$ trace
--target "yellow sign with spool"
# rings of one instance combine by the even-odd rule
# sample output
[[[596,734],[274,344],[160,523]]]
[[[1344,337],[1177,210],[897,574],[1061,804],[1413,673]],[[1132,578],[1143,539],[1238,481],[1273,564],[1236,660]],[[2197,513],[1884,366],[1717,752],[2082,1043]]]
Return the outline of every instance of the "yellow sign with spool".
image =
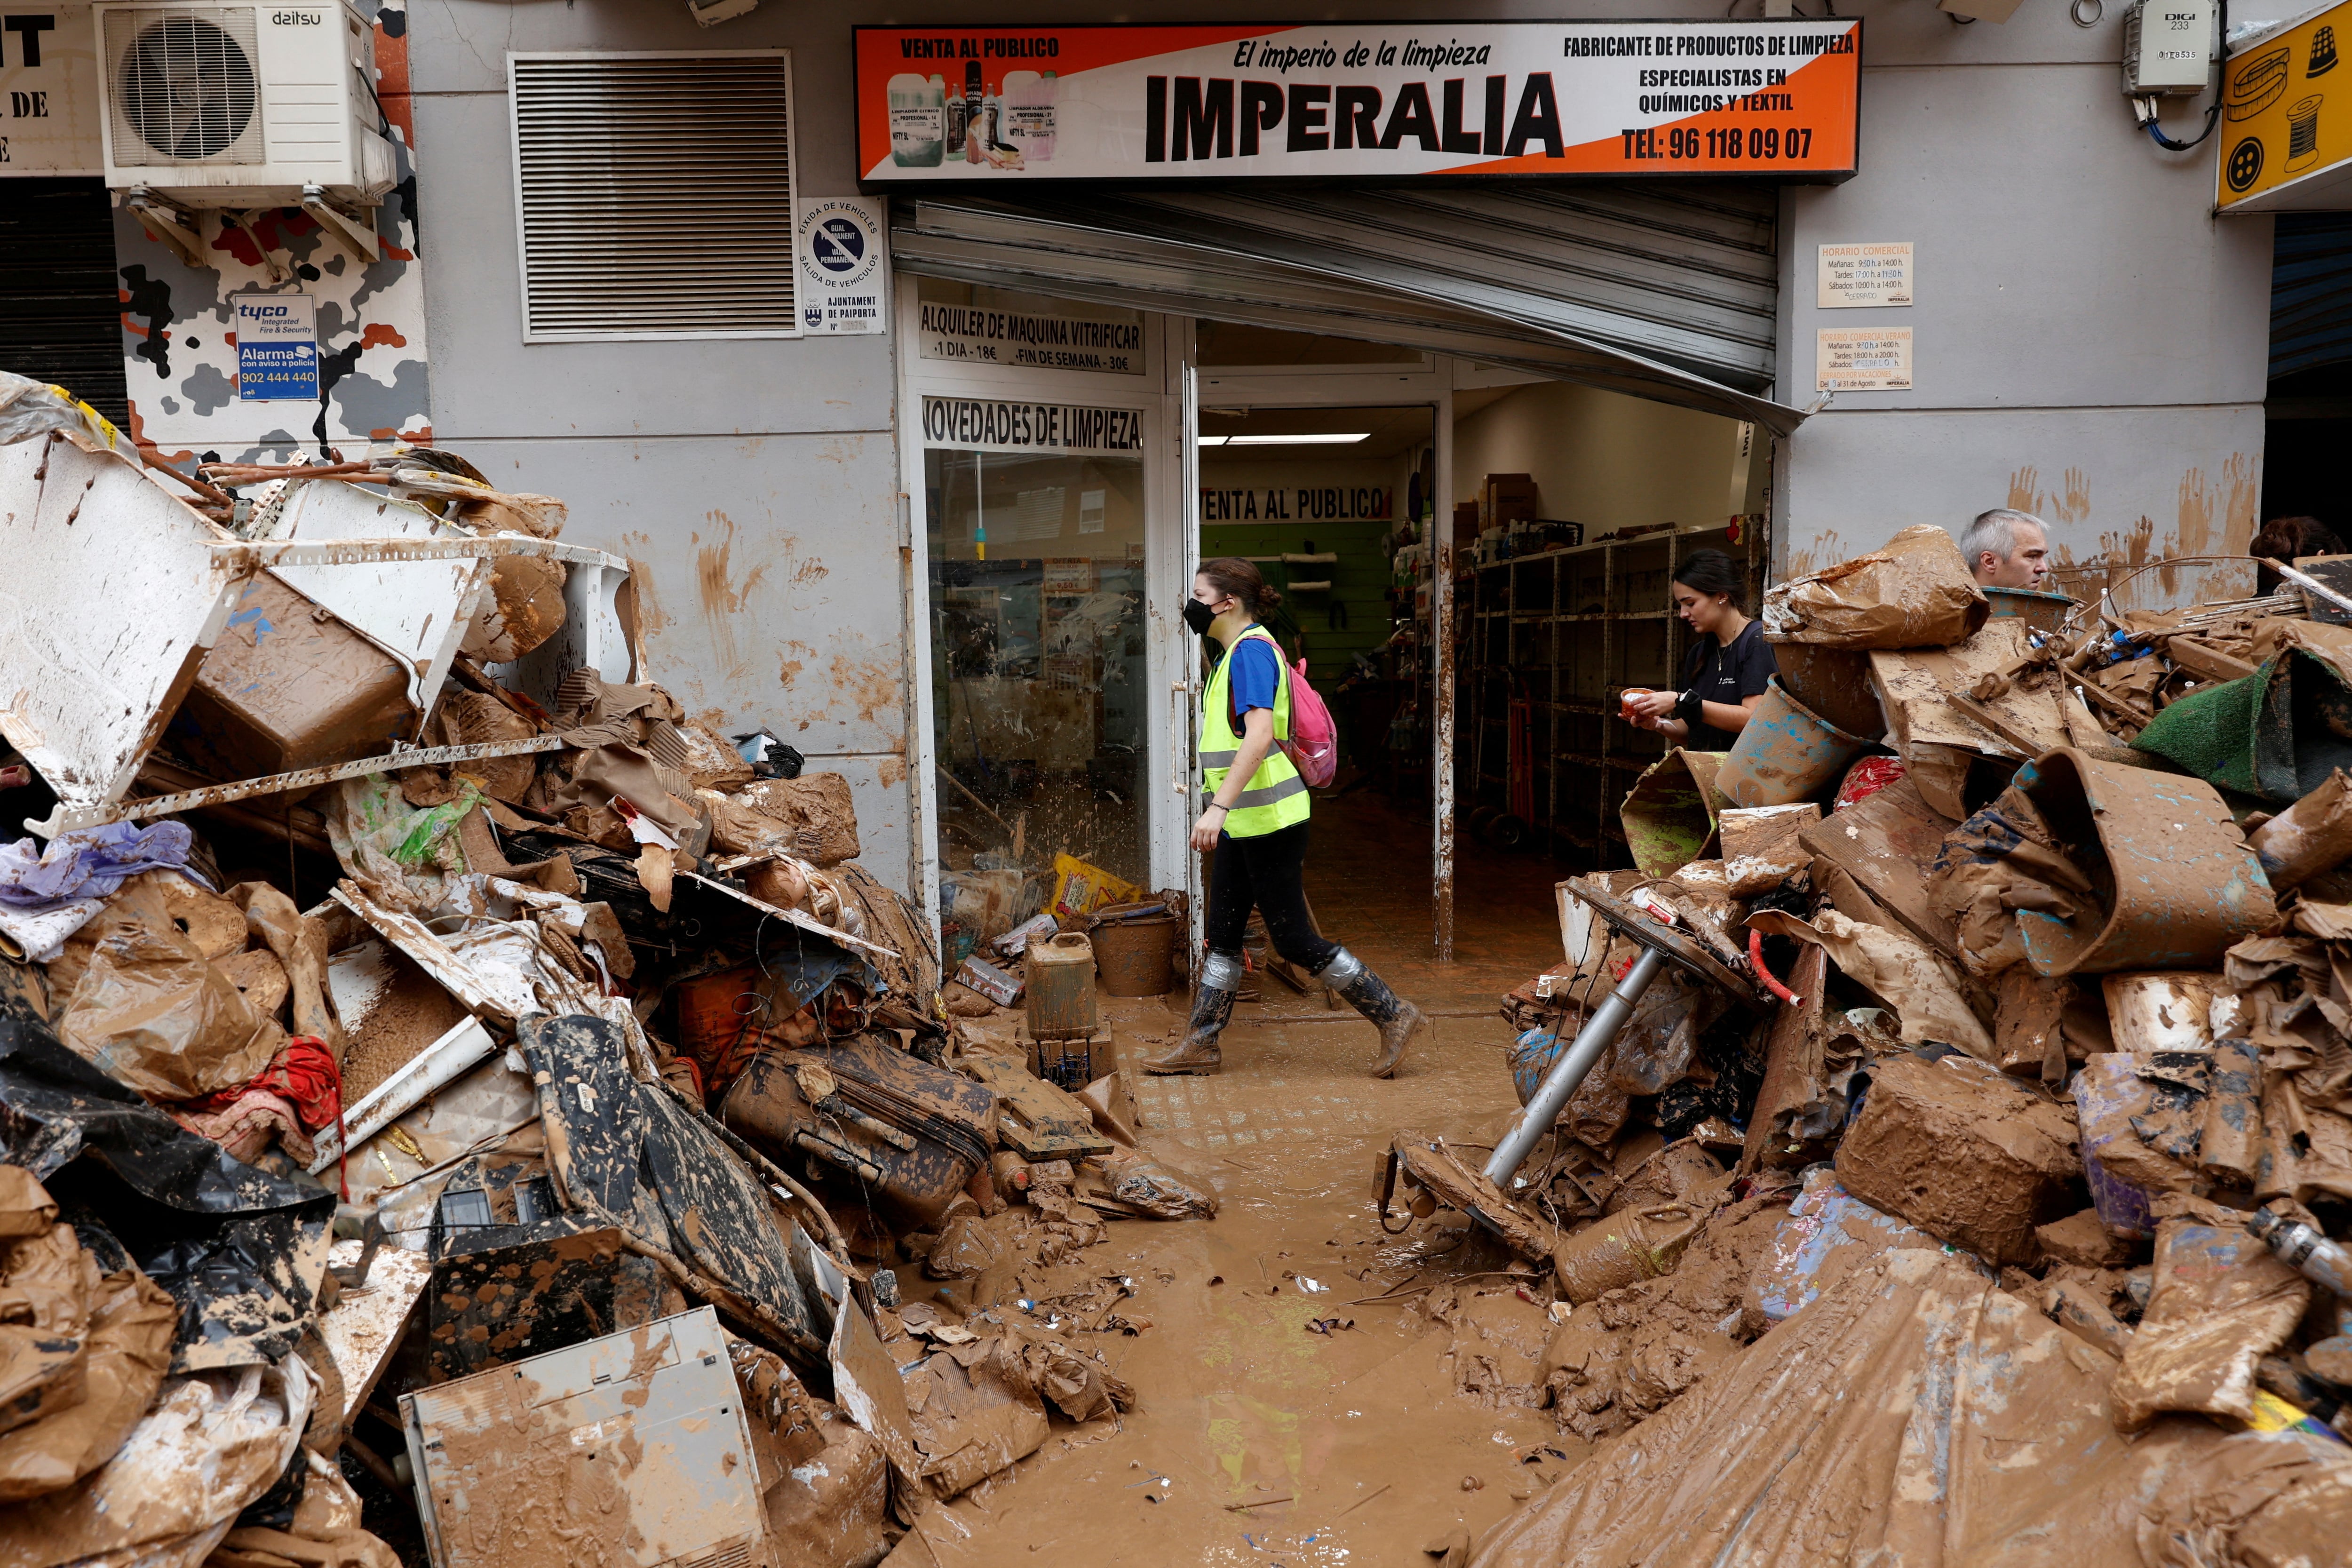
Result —
[[[2229,58],[2224,67],[2218,159],[2217,205],[2222,211],[2340,210],[2352,207],[2352,68],[2336,74],[2352,53],[2352,0],[2346,0],[2294,27],[2268,36]]]

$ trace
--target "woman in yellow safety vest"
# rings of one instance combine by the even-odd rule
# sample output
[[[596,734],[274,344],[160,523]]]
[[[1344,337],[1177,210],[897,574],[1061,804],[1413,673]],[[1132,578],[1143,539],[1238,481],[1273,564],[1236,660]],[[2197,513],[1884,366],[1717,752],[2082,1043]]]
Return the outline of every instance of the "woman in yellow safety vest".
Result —
[[[1185,1037],[1170,1054],[1144,1065],[1153,1074],[1213,1074],[1222,1066],[1219,1041],[1244,973],[1241,949],[1252,906],[1261,910],[1274,948],[1344,998],[1381,1031],[1372,1077],[1391,1078],[1423,1014],[1397,996],[1359,958],[1318,933],[1307,904],[1302,882],[1310,802],[1306,782],[1276,742],[1290,738],[1291,679],[1276,640],[1256,620],[1280,599],[1248,562],[1229,556],[1202,563],[1182,613],[1186,625],[1225,650],[1203,692],[1199,754],[1206,803],[1190,835],[1194,850],[1213,854],[1205,921],[1207,948]]]

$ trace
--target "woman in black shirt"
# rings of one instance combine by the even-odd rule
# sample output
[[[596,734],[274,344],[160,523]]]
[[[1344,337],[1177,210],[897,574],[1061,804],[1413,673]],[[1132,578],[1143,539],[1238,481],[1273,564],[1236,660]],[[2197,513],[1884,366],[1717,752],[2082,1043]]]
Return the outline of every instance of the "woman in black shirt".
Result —
[[[1778,668],[1773,650],[1763,638],[1760,625],[1749,618],[1737,601],[1745,587],[1743,577],[1727,554],[1717,550],[1700,550],[1678,564],[1672,577],[1671,593],[1677,612],[1696,634],[1682,671],[1683,689],[1629,696],[1624,700],[1630,721],[1664,735],[1670,742],[1698,751],[1728,751]]]

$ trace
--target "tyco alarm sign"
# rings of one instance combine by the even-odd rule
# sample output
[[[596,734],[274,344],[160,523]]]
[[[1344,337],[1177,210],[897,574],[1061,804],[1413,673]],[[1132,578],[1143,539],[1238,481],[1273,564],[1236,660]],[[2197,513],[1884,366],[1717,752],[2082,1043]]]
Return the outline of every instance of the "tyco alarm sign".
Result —
[[[1748,21],[1350,24],[856,29],[859,165],[867,184],[967,181],[1292,178],[1394,180],[1412,176],[1752,174],[1834,181],[1855,171],[1861,24],[1848,18]]]
[[[233,321],[237,355],[237,395],[240,401],[297,400],[316,401],[320,397],[314,299],[302,293],[233,296]]]

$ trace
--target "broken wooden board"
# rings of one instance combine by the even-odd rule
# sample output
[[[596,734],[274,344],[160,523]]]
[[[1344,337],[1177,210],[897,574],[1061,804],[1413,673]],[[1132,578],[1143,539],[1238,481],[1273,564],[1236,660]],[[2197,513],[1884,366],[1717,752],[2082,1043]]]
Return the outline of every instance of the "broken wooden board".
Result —
[[[340,1373],[343,1393],[342,1422],[348,1425],[374,1390],[432,1278],[432,1261],[426,1254],[387,1244],[376,1249],[362,1284],[342,1286],[336,1306],[319,1315],[319,1332]],[[328,1255],[331,1268],[349,1268],[360,1263],[366,1243],[354,1237],[334,1243]]]
[[[1393,1152],[1410,1180],[1444,1204],[1483,1223],[1514,1252],[1533,1261],[1548,1261],[1561,1237],[1555,1226],[1505,1197],[1497,1187],[1441,1139],[1432,1140],[1410,1131],[1398,1131],[1391,1143]]]
[[[1114,1142],[1096,1129],[1090,1109],[1074,1097],[1027,1072],[1021,1064],[994,1057],[967,1056],[960,1064],[961,1070],[996,1093],[999,1103],[999,1131],[1005,1145],[1030,1162],[1108,1152]]]
[[[2009,690],[1982,703],[1998,726],[1978,721],[1948,700],[1948,693],[1966,693],[1982,677],[2001,671],[2031,653],[2027,624],[2016,617],[1992,619],[1966,641],[1945,648],[1871,651],[1871,680],[1889,721],[1888,742],[1908,755],[1915,745],[1947,746],[1993,756],[2030,756],[2070,743],[2060,681],[2053,672],[2032,671],[2013,679]]]
[[[1942,953],[1958,950],[1953,925],[1931,907],[1927,886],[1934,860],[1953,825],[1930,808],[1907,776],[1800,831],[1800,841],[1811,853],[1837,864],[1909,931]]]

